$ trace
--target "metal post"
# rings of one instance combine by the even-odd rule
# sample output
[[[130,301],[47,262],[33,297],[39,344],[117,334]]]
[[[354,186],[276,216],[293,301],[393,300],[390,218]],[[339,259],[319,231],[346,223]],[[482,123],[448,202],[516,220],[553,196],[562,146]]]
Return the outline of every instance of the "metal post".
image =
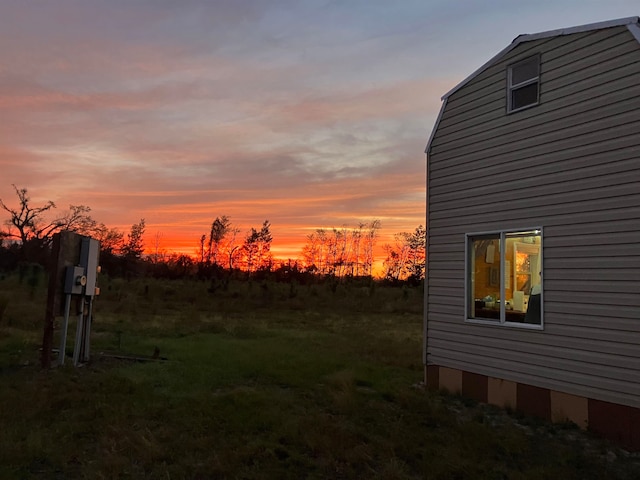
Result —
[[[73,356],[73,360],[74,366],[77,366],[79,362],[80,352],[83,336],[84,320],[84,316],[82,310],[77,317],[77,325],[75,343]]]
[[[61,335],[59,352],[58,363],[60,366],[64,365],[65,358],[66,352],[66,343],[67,337],[69,316],[70,312],[71,298],[71,294],[67,294],[65,298],[64,317],[63,324],[61,330]]]
[[[90,335],[92,320],[92,296],[85,296],[87,307],[86,317],[84,327],[85,325],[84,350],[83,361],[88,362],[90,359]]]

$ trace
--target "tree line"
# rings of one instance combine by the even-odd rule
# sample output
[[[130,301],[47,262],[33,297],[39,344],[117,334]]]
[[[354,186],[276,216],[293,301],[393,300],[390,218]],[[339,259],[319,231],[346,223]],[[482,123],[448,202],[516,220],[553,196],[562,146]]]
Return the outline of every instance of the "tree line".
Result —
[[[231,269],[238,268],[250,273],[263,269],[271,269],[273,265],[273,258],[271,252],[271,246],[273,238],[270,230],[271,226],[269,221],[265,220],[259,229],[251,227],[239,244],[238,234],[242,231],[232,224],[230,217],[224,215],[215,219],[212,223],[208,234],[203,234],[200,238],[197,253],[199,265]]]
[[[271,251],[273,239],[270,222],[266,219],[259,228],[250,227],[242,236],[242,230],[233,224],[229,216],[224,215],[214,218],[208,231],[200,236],[193,256],[167,252],[160,248],[161,235],[157,233],[151,246],[145,241],[146,223],[144,218],[132,225],[127,233],[98,222],[91,217],[91,208],[84,205],[72,205],[63,213],[55,216],[56,204],[50,200],[39,206],[34,205],[26,189],[14,186],[17,206],[11,206],[0,198],[0,207],[8,217],[0,234],[0,269],[9,270],[25,263],[36,263],[46,265],[53,237],[57,233],[66,230],[93,237],[102,245],[100,261],[104,271],[112,275],[150,275],[174,278],[188,276],[197,276],[206,278],[227,277],[233,273],[250,277],[268,275],[343,278],[372,277],[375,248],[381,227],[381,221],[360,222],[355,227],[319,228],[306,236],[299,259],[275,260]],[[388,281],[419,283],[424,276],[425,243],[426,231],[421,224],[412,232],[402,232],[394,235],[394,244],[383,244],[384,255],[382,276]]]

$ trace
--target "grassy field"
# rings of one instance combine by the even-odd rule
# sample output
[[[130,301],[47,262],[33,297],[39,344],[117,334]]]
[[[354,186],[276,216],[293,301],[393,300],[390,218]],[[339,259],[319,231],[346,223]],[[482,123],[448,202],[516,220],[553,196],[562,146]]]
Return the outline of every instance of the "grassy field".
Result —
[[[203,282],[101,279],[102,295],[96,300],[91,363],[81,368],[67,366],[47,371],[38,369],[46,282],[35,274],[29,278],[0,275],[0,479],[16,478],[317,479],[640,479],[640,459],[567,425],[553,426],[537,420],[513,416],[494,408],[427,391],[421,387],[422,294],[417,289],[361,285],[306,285],[238,283],[225,290]],[[161,359],[140,362],[113,356],[151,356],[155,351]],[[70,355],[75,331],[72,324],[69,335]]]

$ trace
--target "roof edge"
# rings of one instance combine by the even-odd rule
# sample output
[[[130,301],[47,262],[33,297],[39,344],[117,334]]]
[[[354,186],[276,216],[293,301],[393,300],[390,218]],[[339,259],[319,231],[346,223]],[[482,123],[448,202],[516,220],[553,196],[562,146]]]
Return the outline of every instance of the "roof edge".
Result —
[[[638,42],[640,45],[640,27],[638,23],[632,23],[627,25],[627,28],[634,37]]]
[[[505,48],[498,53],[445,94],[440,98],[443,100],[453,94],[486,69],[521,43],[547,38],[584,32],[588,31],[621,26],[626,26],[630,32],[640,45],[640,28],[638,24],[640,21],[640,17],[634,16],[572,27],[546,31],[533,34],[522,34],[518,36]]]
[[[634,16],[632,17],[628,17],[588,24],[572,27],[553,30],[532,34],[527,34],[517,37],[516,40],[523,36],[522,41],[530,41],[545,38],[580,33],[588,31],[621,26],[626,26],[632,24],[637,24],[639,20],[639,16]]]
[[[429,155],[432,142],[440,122],[443,114],[446,107],[448,98],[443,97],[441,106],[433,128],[424,151],[425,154]]]

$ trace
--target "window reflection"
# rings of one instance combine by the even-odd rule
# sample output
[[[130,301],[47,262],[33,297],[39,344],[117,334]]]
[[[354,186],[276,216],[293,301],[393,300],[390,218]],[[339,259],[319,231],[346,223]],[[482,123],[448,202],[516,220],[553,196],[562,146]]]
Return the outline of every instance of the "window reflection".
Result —
[[[473,301],[469,302],[470,306],[469,318],[485,318],[499,320],[500,309],[499,305],[500,293],[500,275],[502,259],[499,234],[472,239],[471,258],[471,273],[470,290]]]
[[[542,287],[542,236],[539,230],[518,232],[505,232],[469,237],[469,252],[467,277],[468,287],[468,319],[478,319],[493,320],[503,323],[508,322],[538,324],[542,323],[542,309],[541,305]]]

